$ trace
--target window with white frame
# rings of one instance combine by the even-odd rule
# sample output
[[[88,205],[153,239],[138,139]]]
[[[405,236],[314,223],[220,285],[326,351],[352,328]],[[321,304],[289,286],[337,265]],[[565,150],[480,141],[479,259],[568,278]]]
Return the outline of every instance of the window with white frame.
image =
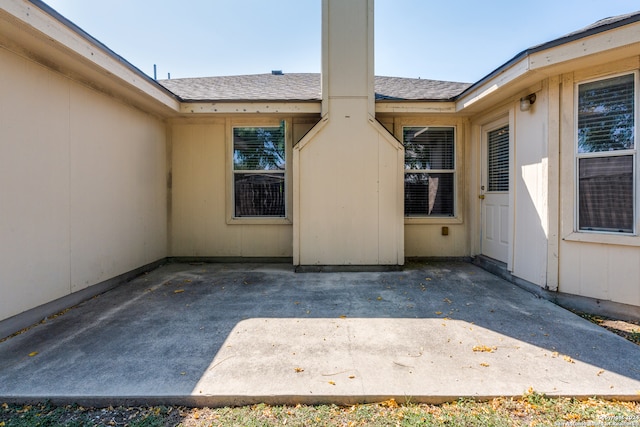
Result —
[[[233,192],[234,218],[266,217],[282,218],[286,216],[286,150],[285,121],[280,126],[270,127],[233,127]]]
[[[635,174],[636,154],[635,131],[636,109],[635,103],[637,74],[632,73],[579,84],[577,92],[577,143],[576,147],[577,177],[577,230],[588,231],[631,234],[635,232]]]
[[[456,173],[455,150],[455,127],[420,126],[422,127],[403,127],[403,142],[405,149],[405,217],[453,217],[455,212],[455,177]]]
[[[487,192],[509,192],[509,126],[505,125],[501,127],[487,132]]]

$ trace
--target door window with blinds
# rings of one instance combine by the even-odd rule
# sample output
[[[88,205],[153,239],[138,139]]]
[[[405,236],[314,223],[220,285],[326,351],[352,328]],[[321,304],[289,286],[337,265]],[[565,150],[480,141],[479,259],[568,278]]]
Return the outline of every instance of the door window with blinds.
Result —
[[[497,129],[488,132],[487,135],[487,191],[492,192],[509,192],[509,126],[506,125]]]
[[[285,121],[279,127],[233,127],[233,191],[234,217],[239,218],[264,217],[273,217],[280,218],[286,216],[286,192],[285,186],[286,160]]]
[[[405,201],[404,206],[406,217],[452,217],[455,213],[455,178],[456,172],[455,149],[455,127],[403,127],[403,142],[405,149]]]
[[[579,231],[588,231],[631,234],[635,232],[636,201],[635,196],[636,151],[635,134],[636,106],[635,107],[637,74],[633,73],[581,84],[577,85],[577,142],[576,146],[577,190],[577,227]]]

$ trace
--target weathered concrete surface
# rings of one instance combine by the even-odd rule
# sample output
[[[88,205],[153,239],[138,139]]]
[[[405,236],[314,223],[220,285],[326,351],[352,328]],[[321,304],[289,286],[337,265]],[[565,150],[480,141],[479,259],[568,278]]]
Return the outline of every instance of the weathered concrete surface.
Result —
[[[93,299],[0,344],[0,401],[22,402],[48,399],[60,403],[74,402],[97,405],[122,404],[152,404],[219,405],[257,403],[355,403],[392,398],[417,402],[439,402],[465,397],[520,396],[530,388],[553,396],[596,396],[640,400],[640,347],[467,263],[427,263],[408,266],[404,271],[365,273],[295,273],[289,265],[225,264],[169,264]]]

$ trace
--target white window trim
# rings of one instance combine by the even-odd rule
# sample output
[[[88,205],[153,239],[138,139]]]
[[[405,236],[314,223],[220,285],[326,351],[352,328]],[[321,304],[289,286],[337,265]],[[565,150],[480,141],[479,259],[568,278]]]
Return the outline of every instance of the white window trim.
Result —
[[[461,162],[462,157],[459,131],[460,127],[460,123],[451,124],[451,121],[445,122],[439,122],[406,120],[401,122],[397,128],[395,137],[404,145],[404,129],[408,127],[432,127],[453,128],[454,132],[454,168],[453,172],[454,176],[454,216],[404,216],[404,202],[403,209],[404,222],[406,225],[413,224],[463,224],[462,211],[463,202],[462,204],[460,191],[461,185],[460,180],[462,176],[460,172]],[[404,169],[405,162],[403,159],[403,189],[404,187],[404,177],[408,170]],[[450,172],[450,170],[428,170],[435,173],[442,172]],[[426,172],[421,170],[414,170],[411,172]]]
[[[488,187],[488,179],[489,169],[488,160],[489,154],[486,155],[487,159],[482,158],[481,162],[488,163],[483,165],[483,171],[487,174],[487,178],[481,181],[481,192],[484,194],[509,194],[513,184],[513,179],[514,175],[512,166],[513,164],[512,151],[513,153],[512,144],[512,133],[508,117],[493,122],[483,127],[482,134],[483,141],[481,142],[486,145],[488,152],[489,146],[489,135],[490,133],[506,127],[508,130],[508,146],[509,150],[508,163],[508,185],[509,189],[505,191],[490,191],[485,185]]]
[[[640,201],[640,188],[637,184],[638,178],[638,120],[640,116],[639,99],[639,70],[635,70],[604,75],[574,82],[574,109],[573,166],[574,170],[573,175],[574,179],[573,186],[574,197],[573,222],[573,232],[566,236],[563,240],[572,241],[625,245],[632,246],[640,246],[640,240],[637,239],[639,227],[638,222],[638,205]],[[580,159],[589,158],[609,157],[601,152],[589,153],[579,153],[578,140],[578,131],[579,121],[578,117],[579,105],[579,86],[585,84],[622,76],[633,74],[634,78],[634,150],[619,150],[615,152],[615,156],[633,155],[633,187],[634,201],[633,224],[634,228],[632,232],[619,232],[596,230],[580,230],[579,225],[579,169],[578,164]]]
[[[227,182],[225,183],[226,195],[225,199],[226,207],[226,223],[230,225],[285,225],[292,224],[292,159],[293,155],[292,150],[292,131],[293,127],[291,118],[280,117],[267,119],[263,118],[256,118],[252,120],[244,117],[240,120],[226,119],[226,152]],[[285,184],[285,217],[235,217],[235,204],[234,177],[235,173],[233,165],[233,133],[235,128],[248,127],[279,127],[284,120],[285,124],[285,170],[284,174]]]

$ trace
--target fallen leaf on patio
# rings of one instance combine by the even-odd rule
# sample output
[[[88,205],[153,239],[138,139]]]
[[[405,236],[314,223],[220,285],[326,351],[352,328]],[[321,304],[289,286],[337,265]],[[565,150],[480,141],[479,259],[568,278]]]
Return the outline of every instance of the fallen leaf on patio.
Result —
[[[298,367],[294,368],[295,372],[298,373],[304,372],[304,369],[300,368],[301,367]]]
[[[425,278],[426,281],[430,281],[433,279],[429,278]]]
[[[471,349],[475,352],[487,352],[491,353],[498,349],[496,348],[498,347],[490,347],[482,345],[480,346],[475,346]]]
[[[299,301],[295,301],[294,303],[295,305],[299,305],[301,303]]]
[[[604,370],[600,370],[597,374],[597,376],[599,376],[605,372]]]
[[[450,299],[446,298],[442,300],[444,301],[442,302],[445,302],[449,304],[453,303],[452,302]]]
[[[353,375],[352,375],[347,378],[351,379],[353,379],[357,378]]]
[[[175,294],[179,293],[183,293],[184,291],[184,289],[179,289],[174,291]]]
[[[436,311],[435,313],[436,315],[440,315],[443,313],[440,311]]]
[[[480,366],[485,367],[489,367],[490,365],[486,363],[480,363]]]
[[[564,354],[563,359],[566,361],[570,363],[575,363],[571,358],[570,356],[566,355],[565,356]]]
[[[559,356],[559,353],[557,352],[553,352],[552,354],[552,358],[553,357],[555,358]]]
[[[28,354],[29,357],[33,357],[37,355],[38,353],[39,352],[35,351]]]
[[[381,301],[382,299],[381,295],[380,297],[379,295],[377,298],[378,301]]]
[[[342,315],[338,316],[342,319],[344,319],[348,317],[345,315]]]
[[[333,381],[332,381],[327,382],[331,385],[335,385],[337,384]]]
[[[181,372],[180,375],[186,375],[186,372]]]

